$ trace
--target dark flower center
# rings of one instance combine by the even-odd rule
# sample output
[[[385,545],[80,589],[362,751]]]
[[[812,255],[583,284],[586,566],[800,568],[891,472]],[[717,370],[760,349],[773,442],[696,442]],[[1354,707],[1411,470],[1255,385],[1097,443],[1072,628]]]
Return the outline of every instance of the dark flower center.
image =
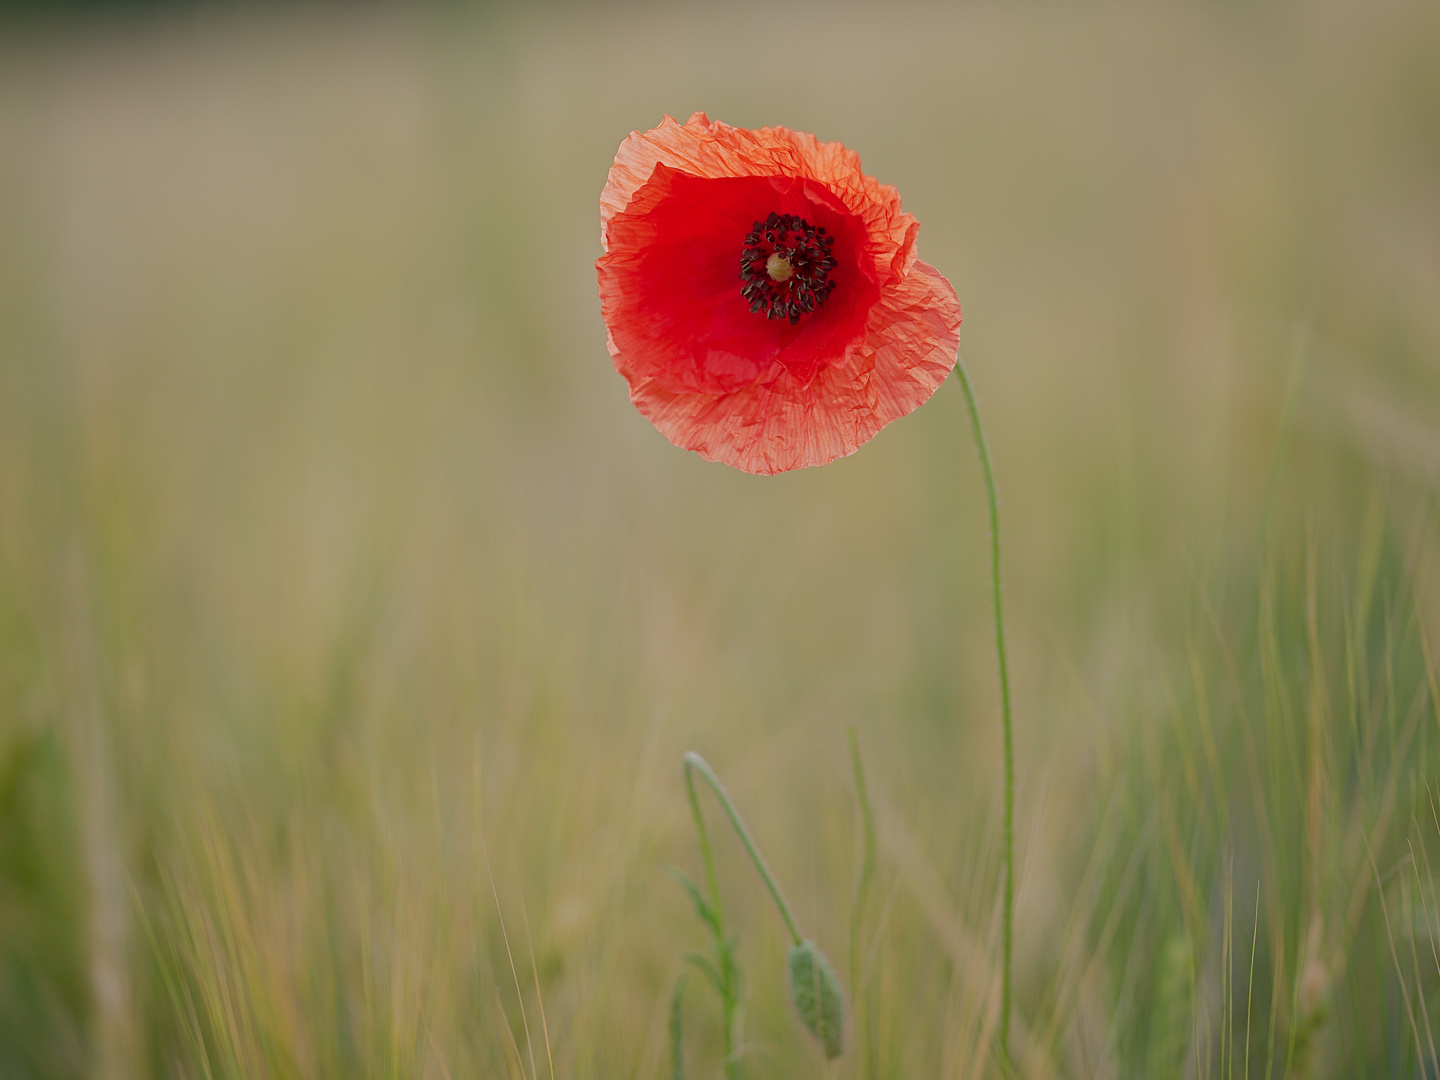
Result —
[[[828,277],[838,264],[831,252],[834,239],[823,227],[817,228],[799,216],[771,212],[764,221],[756,221],[752,230],[745,238],[741,261],[742,297],[750,302],[750,312],[762,312],[770,319],[787,318],[792,325],[824,303],[835,287]]]

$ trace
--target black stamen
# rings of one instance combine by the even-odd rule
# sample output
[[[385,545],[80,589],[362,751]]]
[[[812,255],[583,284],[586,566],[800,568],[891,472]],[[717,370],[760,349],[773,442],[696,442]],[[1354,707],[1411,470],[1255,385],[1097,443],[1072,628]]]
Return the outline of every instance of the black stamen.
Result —
[[[764,221],[755,221],[751,231],[745,236],[741,259],[740,279],[746,283],[741,290],[741,297],[748,301],[751,312],[763,312],[768,319],[786,319],[793,325],[798,323],[802,315],[812,313],[826,301],[836,286],[828,277],[839,265],[831,252],[835,238],[822,227],[815,227],[797,215],[771,212]],[[769,260],[776,255],[787,262],[792,275],[782,282],[771,277]]]

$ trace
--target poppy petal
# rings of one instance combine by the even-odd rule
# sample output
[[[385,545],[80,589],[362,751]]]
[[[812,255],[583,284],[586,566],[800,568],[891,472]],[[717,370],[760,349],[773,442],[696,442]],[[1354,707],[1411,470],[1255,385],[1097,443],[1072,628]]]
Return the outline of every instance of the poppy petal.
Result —
[[[854,452],[887,425],[926,402],[955,366],[962,309],[947,279],[927,263],[918,260],[910,274],[872,309],[870,332],[850,363],[821,372],[803,395],[758,381],[730,394],[700,394],[672,391],[653,378],[640,379],[631,387],[631,401],[673,444],[751,473],[767,475],[830,462]],[[620,360],[612,339],[609,351]]]
[[[632,133],[621,146],[601,197],[603,253],[596,266],[609,352],[639,411],[675,444],[752,473],[768,474],[825,463],[853,452],[887,424],[926,402],[954,365],[962,311],[945,277],[916,256],[917,221],[901,209],[898,191],[865,175],[855,152],[782,127],[740,130],[697,113],[683,126],[669,116],[654,130]]]
[[[861,212],[872,236],[884,236],[898,257],[892,272],[906,274],[915,260],[914,246],[919,224],[914,217],[902,211],[899,191],[864,174],[858,154],[839,143],[823,143],[811,134],[780,127],[747,130],[709,119],[704,112],[695,112],[683,126],[666,114],[660,126],[645,132],[632,132],[620,146],[601,195],[602,246],[609,250],[604,228],[615,214],[622,212],[660,164],[695,175],[714,178],[766,175],[808,177],[827,185],[846,205]]]

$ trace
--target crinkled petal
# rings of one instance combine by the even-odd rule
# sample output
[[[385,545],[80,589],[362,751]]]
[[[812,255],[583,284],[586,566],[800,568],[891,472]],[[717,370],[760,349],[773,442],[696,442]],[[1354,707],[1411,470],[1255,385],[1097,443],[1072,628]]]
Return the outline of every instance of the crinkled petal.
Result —
[[[862,173],[859,155],[838,143],[823,143],[811,134],[783,128],[740,129],[711,119],[697,111],[683,126],[667,114],[660,126],[645,132],[632,132],[620,146],[600,199],[602,243],[608,251],[607,227],[612,217],[625,210],[633,196],[648,182],[658,163],[706,178],[772,175],[813,179],[827,186],[851,212],[861,216],[873,241],[885,248],[888,276],[901,277],[913,267],[918,221],[902,210],[898,190]]]
[[[674,444],[754,474],[769,474],[826,463],[854,452],[882,428],[926,402],[955,365],[961,319],[960,305],[951,284],[931,265],[916,259],[908,274],[885,291],[871,310],[861,346],[840,363],[821,370],[809,384],[800,388],[784,379],[753,383],[728,394],[676,393],[651,376],[631,382],[631,401]],[[607,342],[618,368],[622,362],[612,334]]]
[[[612,217],[606,229],[612,243],[597,262],[602,314],[617,347],[616,366],[630,382],[649,376],[677,392],[720,393],[785,375],[804,385],[821,368],[839,362],[860,344],[869,311],[882,291],[873,268],[873,245],[859,216],[848,213],[827,187],[803,178],[741,177],[699,178],[661,164],[623,212]],[[748,310],[739,275],[741,239],[767,211],[792,212],[829,231],[840,266],[830,299],[794,326]]]
[[[767,474],[830,461],[854,451],[884,426],[926,401],[954,365],[961,314],[954,292],[938,272],[915,257],[918,222],[902,210],[896,190],[865,175],[853,151],[786,128],[738,129],[696,114],[683,126],[668,116],[658,128],[626,138],[615,158],[601,201],[603,255],[596,266],[609,349],[638,409],[676,444],[750,472]],[[833,239],[834,270],[820,304],[793,324],[750,309],[746,285],[757,264],[737,260],[747,231],[766,214],[794,215]]]

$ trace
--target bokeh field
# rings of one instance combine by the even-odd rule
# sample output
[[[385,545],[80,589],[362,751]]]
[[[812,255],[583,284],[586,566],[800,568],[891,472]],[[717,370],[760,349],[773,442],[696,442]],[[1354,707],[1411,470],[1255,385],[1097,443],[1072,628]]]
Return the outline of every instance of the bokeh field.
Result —
[[[1027,1078],[1440,1077],[1440,8],[1432,2],[970,4],[302,5],[31,6],[0,21],[0,1078],[672,1078],[672,993],[682,971],[683,1075],[721,1075],[718,1005],[685,953],[706,947],[705,930],[667,867],[702,874],[679,763],[699,750],[728,785],[803,924],[840,970],[851,1008],[845,1056],[828,1066],[785,997],[783,926],[712,801],[705,804],[747,991],[741,1076],[875,1079],[999,1077],[1000,749],[981,479],[956,383],[843,462],[765,480],[675,450],[633,410],[607,356],[595,285],[599,189],[626,133],[698,110],[743,127],[782,123],[851,145],[921,221],[920,252],[954,282],[966,314],[961,347],[983,402],[1001,490],[1017,730],[1019,878],[1014,1073]],[[872,876],[847,739],[853,728],[873,803]]]

